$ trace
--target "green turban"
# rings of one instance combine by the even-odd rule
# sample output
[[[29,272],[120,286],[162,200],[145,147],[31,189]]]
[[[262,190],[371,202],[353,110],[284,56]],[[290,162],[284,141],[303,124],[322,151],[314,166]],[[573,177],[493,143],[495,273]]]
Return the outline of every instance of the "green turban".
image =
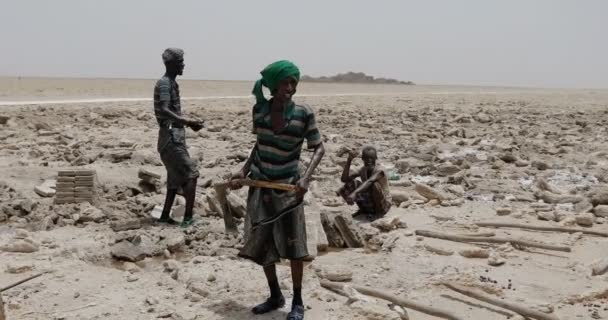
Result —
[[[266,86],[272,93],[276,89],[280,81],[288,77],[293,77],[298,82],[300,78],[300,72],[297,66],[291,62],[286,60],[280,60],[269,65],[261,71],[262,78],[255,83],[252,93],[255,96],[258,103],[267,101],[263,93],[262,86]]]

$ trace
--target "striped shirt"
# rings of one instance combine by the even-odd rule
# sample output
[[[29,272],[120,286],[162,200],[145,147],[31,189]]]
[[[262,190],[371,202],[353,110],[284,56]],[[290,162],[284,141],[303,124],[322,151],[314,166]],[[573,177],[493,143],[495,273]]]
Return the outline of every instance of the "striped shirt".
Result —
[[[267,180],[284,180],[295,177],[299,177],[299,162],[304,139],[306,139],[308,149],[317,148],[322,142],[312,109],[306,105],[298,105],[292,102],[284,111],[285,127],[276,133],[272,130],[270,110],[270,102],[259,104],[253,107],[253,132],[258,136],[251,167],[252,178]]]
[[[181,116],[181,103],[178,83],[174,80],[165,75],[158,80],[154,88],[154,110],[157,121],[161,127],[169,127],[170,121],[161,111],[162,102],[169,101],[169,109],[174,113]]]

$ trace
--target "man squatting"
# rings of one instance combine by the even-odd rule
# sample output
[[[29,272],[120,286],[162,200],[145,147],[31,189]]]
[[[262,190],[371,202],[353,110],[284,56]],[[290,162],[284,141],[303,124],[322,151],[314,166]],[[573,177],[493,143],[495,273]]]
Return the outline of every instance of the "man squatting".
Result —
[[[344,184],[338,193],[349,205],[356,204],[360,208],[353,216],[364,214],[370,220],[376,219],[385,215],[390,210],[392,203],[392,198],[389,189],[389,185],[388,176],[384,167],[377,163],[377,152],[375,148],[371,146],[367,146],[362,149],[361,156],[364,165],[358,170],[351,172],[350,169],[352,161],[357,155],[354,151],[348,151],[348,157],[342,175],[341,180]]]

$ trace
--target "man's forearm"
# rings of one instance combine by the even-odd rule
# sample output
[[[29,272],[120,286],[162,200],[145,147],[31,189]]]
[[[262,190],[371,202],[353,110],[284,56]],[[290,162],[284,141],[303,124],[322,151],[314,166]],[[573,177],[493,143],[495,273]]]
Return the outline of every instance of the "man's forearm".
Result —
[[[356,196],[356,195],[364,190],[368,189],[371,185],[379,180],[380,176],[380,174],[373,174],[369,179],[365,181],[357,188],[351,193],[352,196]]]
[[[350,174],[350,168],[352,161],[351,157],[347,158],[347,162],[346,163],[342,174],[341,181],[344,183],[348,182]]]
[[[170,110],[168,106],[168,102],[165,102],[165,105],[161,106],[162,113],[166,116],[173,122],[177,123],[181,125],[185,125],[188,123],[188,119],[185,117],[178,115]]]
[[[356,189],[351,193],[351,196],[356,196],[357,194],[370,187],[373,182],[373,181],[368,180],[363,183]]]
[[[314,152],[310,163],[305,173],[303,178],[309,180],[310,180],[312,174],[319,164],[321,160],[325,153],[325,150],[323,144],[320,144],[320,145],[316,147]]]

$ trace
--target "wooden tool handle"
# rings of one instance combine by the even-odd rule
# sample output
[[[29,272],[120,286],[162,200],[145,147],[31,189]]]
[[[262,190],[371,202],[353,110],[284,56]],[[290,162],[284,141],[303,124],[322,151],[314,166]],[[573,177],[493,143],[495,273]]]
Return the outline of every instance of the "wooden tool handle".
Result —
[[[297,191],[297,187],[296,185],[266,181],[261,180],[245,179],[235,179],[234,182],[245,186],[264,188],[280,190],[287,191]],[[217,183],[214,186],[217,188],[227,188],[230,182],[226,181],[225,182]]]
[[[273,189],[288,191],[295,191],[297,190],[297,186],[289,184],[272,182],[259,180],[245,179],[240,179],[235,181],[245,186],[256,187],[264,188]]]

